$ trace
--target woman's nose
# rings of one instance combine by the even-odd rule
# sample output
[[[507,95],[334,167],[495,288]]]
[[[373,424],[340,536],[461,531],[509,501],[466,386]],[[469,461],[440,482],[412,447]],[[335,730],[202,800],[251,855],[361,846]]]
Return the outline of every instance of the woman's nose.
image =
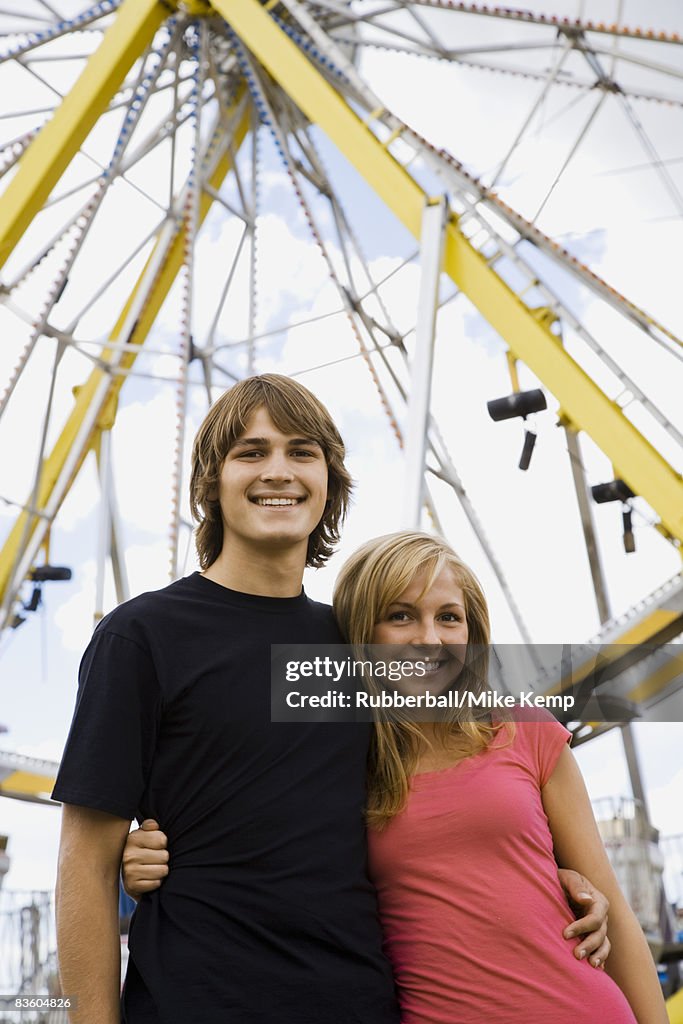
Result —
[[[440,647],[442,643],[437,627],[437,623],[432,618],[416,622],[412,642],[414,645],[423,646],[433,646]]]

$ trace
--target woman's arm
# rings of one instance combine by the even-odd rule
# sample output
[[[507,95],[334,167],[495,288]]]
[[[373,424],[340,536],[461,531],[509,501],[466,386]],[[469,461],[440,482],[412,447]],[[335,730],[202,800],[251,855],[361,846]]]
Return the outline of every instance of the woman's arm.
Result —
[[[169,872],[168,864],[167,837],[159,828],[158,823],[152,819],[145,819],[139,828],[129,833],[123,853],[121,868],[123,886],[128,895],[137,900],[144,894],[158,889]]]
[[[620,889],[607,855],[595,821],[583,778],[571,752],[565,747],[549,780],[542,790],[542,798],[553,838],[556,857],[560,865],[570,865],[592,880],[608,899],[610,907],[609,932],[612,950],[606,970],[621,988],[629,1002],[639,1024],[667,1024],[668,1019],[654,963],[643,932]]]

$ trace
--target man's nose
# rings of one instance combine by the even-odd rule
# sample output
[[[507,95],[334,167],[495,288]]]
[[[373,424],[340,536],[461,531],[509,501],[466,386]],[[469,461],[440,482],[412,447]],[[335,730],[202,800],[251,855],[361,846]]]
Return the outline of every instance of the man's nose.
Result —
[[[287,481],[293,479],[293,474],[291,464],[284,452],[273,452],[263,461],[261,472],[261,479],[265,481],[270,480]]]

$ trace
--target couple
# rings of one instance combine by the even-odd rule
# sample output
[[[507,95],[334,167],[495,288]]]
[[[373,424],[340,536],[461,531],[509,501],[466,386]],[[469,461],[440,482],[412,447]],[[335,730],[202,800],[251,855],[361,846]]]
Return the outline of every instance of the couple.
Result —
[[[59,958],[64,993],[79,998],[73,1024],[229,1024],[407,1024],[534,1021],[664,1024],[666,1017],[649,951],[608,867],[562,728],[554,722],[471,728],[381,726],[372,739],[369,786],[365,776],[371,728],[363,723],[270,723],[270,644],[341,642],[331,609],[309,600],[300,588],[304,565],[322,566],[336,543],[351,489],[341,439],[325,408],[307,390],[288,378],[267,375],[242,381],[212,407],[194,442],[191,493],[202,572],[126,603],[102,620],[83,658],[75,714],[54,794],[64,805],[57,897]],[[334,596],[340,625],[350,643],[397,643],[432,656],[444,645],[488,642],[487,606],[476,581],[445,544],[422,535],[399,535],[368,544],[347,563]],[[117,883],[131,818],[158,820],[168,837],[173,866],[163,884],[141,900],[130,929],[130,956],[121,1009],[118,1000]],[[622,990],[580,956],[603,960],[608,947],[599,929],[574,949],[564,936],[596,928],[596,914],[574,923],[558,883],[556,860],[591,875],[612,901],[610,969]],[[588,886],[585,878],[564,873],[575,901]],[[369,883],[365,813],[369,819]]]

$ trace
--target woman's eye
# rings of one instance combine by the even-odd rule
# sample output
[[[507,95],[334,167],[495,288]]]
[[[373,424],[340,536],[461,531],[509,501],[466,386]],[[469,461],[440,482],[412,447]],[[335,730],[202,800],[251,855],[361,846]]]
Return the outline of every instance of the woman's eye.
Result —
[[[442,621],[450,623],[460,623],[463,621],[462,616],[458,615],[454,613],[444,613],[441,617]]]
[[[387,621],[405,621],[408,617],[406,612],[400,611],[392,613],[387,616]]]

